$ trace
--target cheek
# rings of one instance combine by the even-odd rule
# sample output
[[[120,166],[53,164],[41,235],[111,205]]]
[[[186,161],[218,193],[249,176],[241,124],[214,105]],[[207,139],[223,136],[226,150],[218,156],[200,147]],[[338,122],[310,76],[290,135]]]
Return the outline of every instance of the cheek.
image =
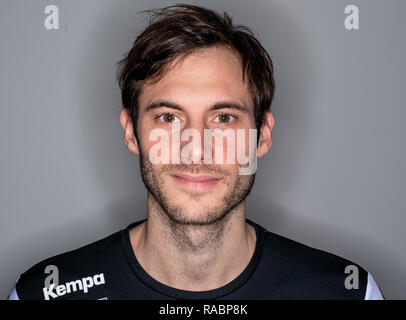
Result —
[[[256,153],[256,139],[257,129],[239,129],[233,131],[233,133],[223,138],[221,144],[221,138],[215,139],[214,137],[212,141],[213,149],[213,162],[220,164],[233,165],[237,166],[246,164],[249,157]]]
[[[148,117],[142,117],[144,118],[139,118],[138,125],[138,131],[139,135],[138,136],[143,149],[144,155],[148,155],[148,153],[153,146],[157,144],[160,140],[159,136],[160,136],[150,119],[145,119]]]
[[[237,141],[238,147],[238,149],[242,155],[243,156],[248,156],[252,150],[256,148],[257,134],[258,134],[257,129],[251,128],[249,129],[245,129],[241,132],[238,135]]]
[[[142,152],[147,161],[148,161],[154,166],[154,170],[157,169],[161,165],[175,164],[180,162],[172,160],[179,158],[177,150],[180,149],[175,147],[179,145],[179,140],[173,138],[171,133],[164,129],[160,128],[152,127],[154,128],[148,128],[144,125],[144,126],[139,128],[144,132],[140,138],[142,146],[141,145]]]

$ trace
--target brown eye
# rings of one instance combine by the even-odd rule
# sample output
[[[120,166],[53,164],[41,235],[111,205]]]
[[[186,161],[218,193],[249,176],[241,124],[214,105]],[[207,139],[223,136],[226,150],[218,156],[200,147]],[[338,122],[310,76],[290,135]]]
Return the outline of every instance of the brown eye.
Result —
[[[231,122],[234,117],[235,119],[235,117],[229,114],[228,114],[224,113],[226,114],[221,114],[217,116],[218,121],[214,121],[216,122],[223,123],[227,123]]]
[[[168,113],[167,113],[160,115],[159,118],[162,121],[166,123],[170,123],[179,122],[179,118],[178,120],[177,118],[174,114]]]

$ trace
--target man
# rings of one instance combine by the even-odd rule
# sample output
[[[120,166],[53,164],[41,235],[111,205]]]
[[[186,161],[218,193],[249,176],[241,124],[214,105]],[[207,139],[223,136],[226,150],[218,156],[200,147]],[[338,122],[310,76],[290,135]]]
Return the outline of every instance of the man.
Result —
[[[92,244],[42,261],[21,275],[9,299],[300,299],[383,299],[382,295],[372,276],[360,266],[343,258],[304,245],[270,232],[245,217],[245,201],[254,183],[256,164],[256,158],[264,156],[271,148],[274,119],[270,109],[275,87],[272,61],[266,51],[247,28],[234,26],[228,15],[221,16],[210,10],[190,5],[177,5],[164,8],[154,13],[146,30],[138,36],[127,56],[120,61],[119,77],[123,106],[119,119],[124,130],[124,142],[130,152],[140,156],[141,175],[148,192],[147,219],[136,222],[124,229]],[[58,279],[47,283],[46,268],[57,268]],[[248,152],[251,156],[241,161]],[[236,154],[239,161],[232,161]],[[252,138],[251,132],[259,133]]]

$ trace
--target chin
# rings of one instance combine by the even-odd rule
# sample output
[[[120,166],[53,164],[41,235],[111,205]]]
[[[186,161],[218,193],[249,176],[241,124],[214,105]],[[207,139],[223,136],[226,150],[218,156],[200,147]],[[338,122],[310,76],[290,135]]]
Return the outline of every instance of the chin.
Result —
[[[172,210],[167,211],[167,214],[172,222],[183,225],[210,225],[218,221],[225,215],[214,208],[207,208],[207,210],[191,211],[189,207],[171,207]]]

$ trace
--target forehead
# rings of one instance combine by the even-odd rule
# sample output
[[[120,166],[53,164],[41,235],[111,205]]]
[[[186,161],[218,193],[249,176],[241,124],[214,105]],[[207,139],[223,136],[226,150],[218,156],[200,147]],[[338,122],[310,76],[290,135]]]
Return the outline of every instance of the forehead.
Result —
[[[242,67],[241,60],[238,54],[231,50],[223,47],[213,47],[201,50],[180,58],[175,59],[170,66],[166,74],[157,82],[152,84],[148,83],[144,84],[139,99],[139,104],[141,108],[146,105],[157,99],[166,99],[177,102],[182,105],[205,105],[207,106],[220,100],[234,101],[245,105],[252,108],[251,95],[247,82],[242,80]]]

